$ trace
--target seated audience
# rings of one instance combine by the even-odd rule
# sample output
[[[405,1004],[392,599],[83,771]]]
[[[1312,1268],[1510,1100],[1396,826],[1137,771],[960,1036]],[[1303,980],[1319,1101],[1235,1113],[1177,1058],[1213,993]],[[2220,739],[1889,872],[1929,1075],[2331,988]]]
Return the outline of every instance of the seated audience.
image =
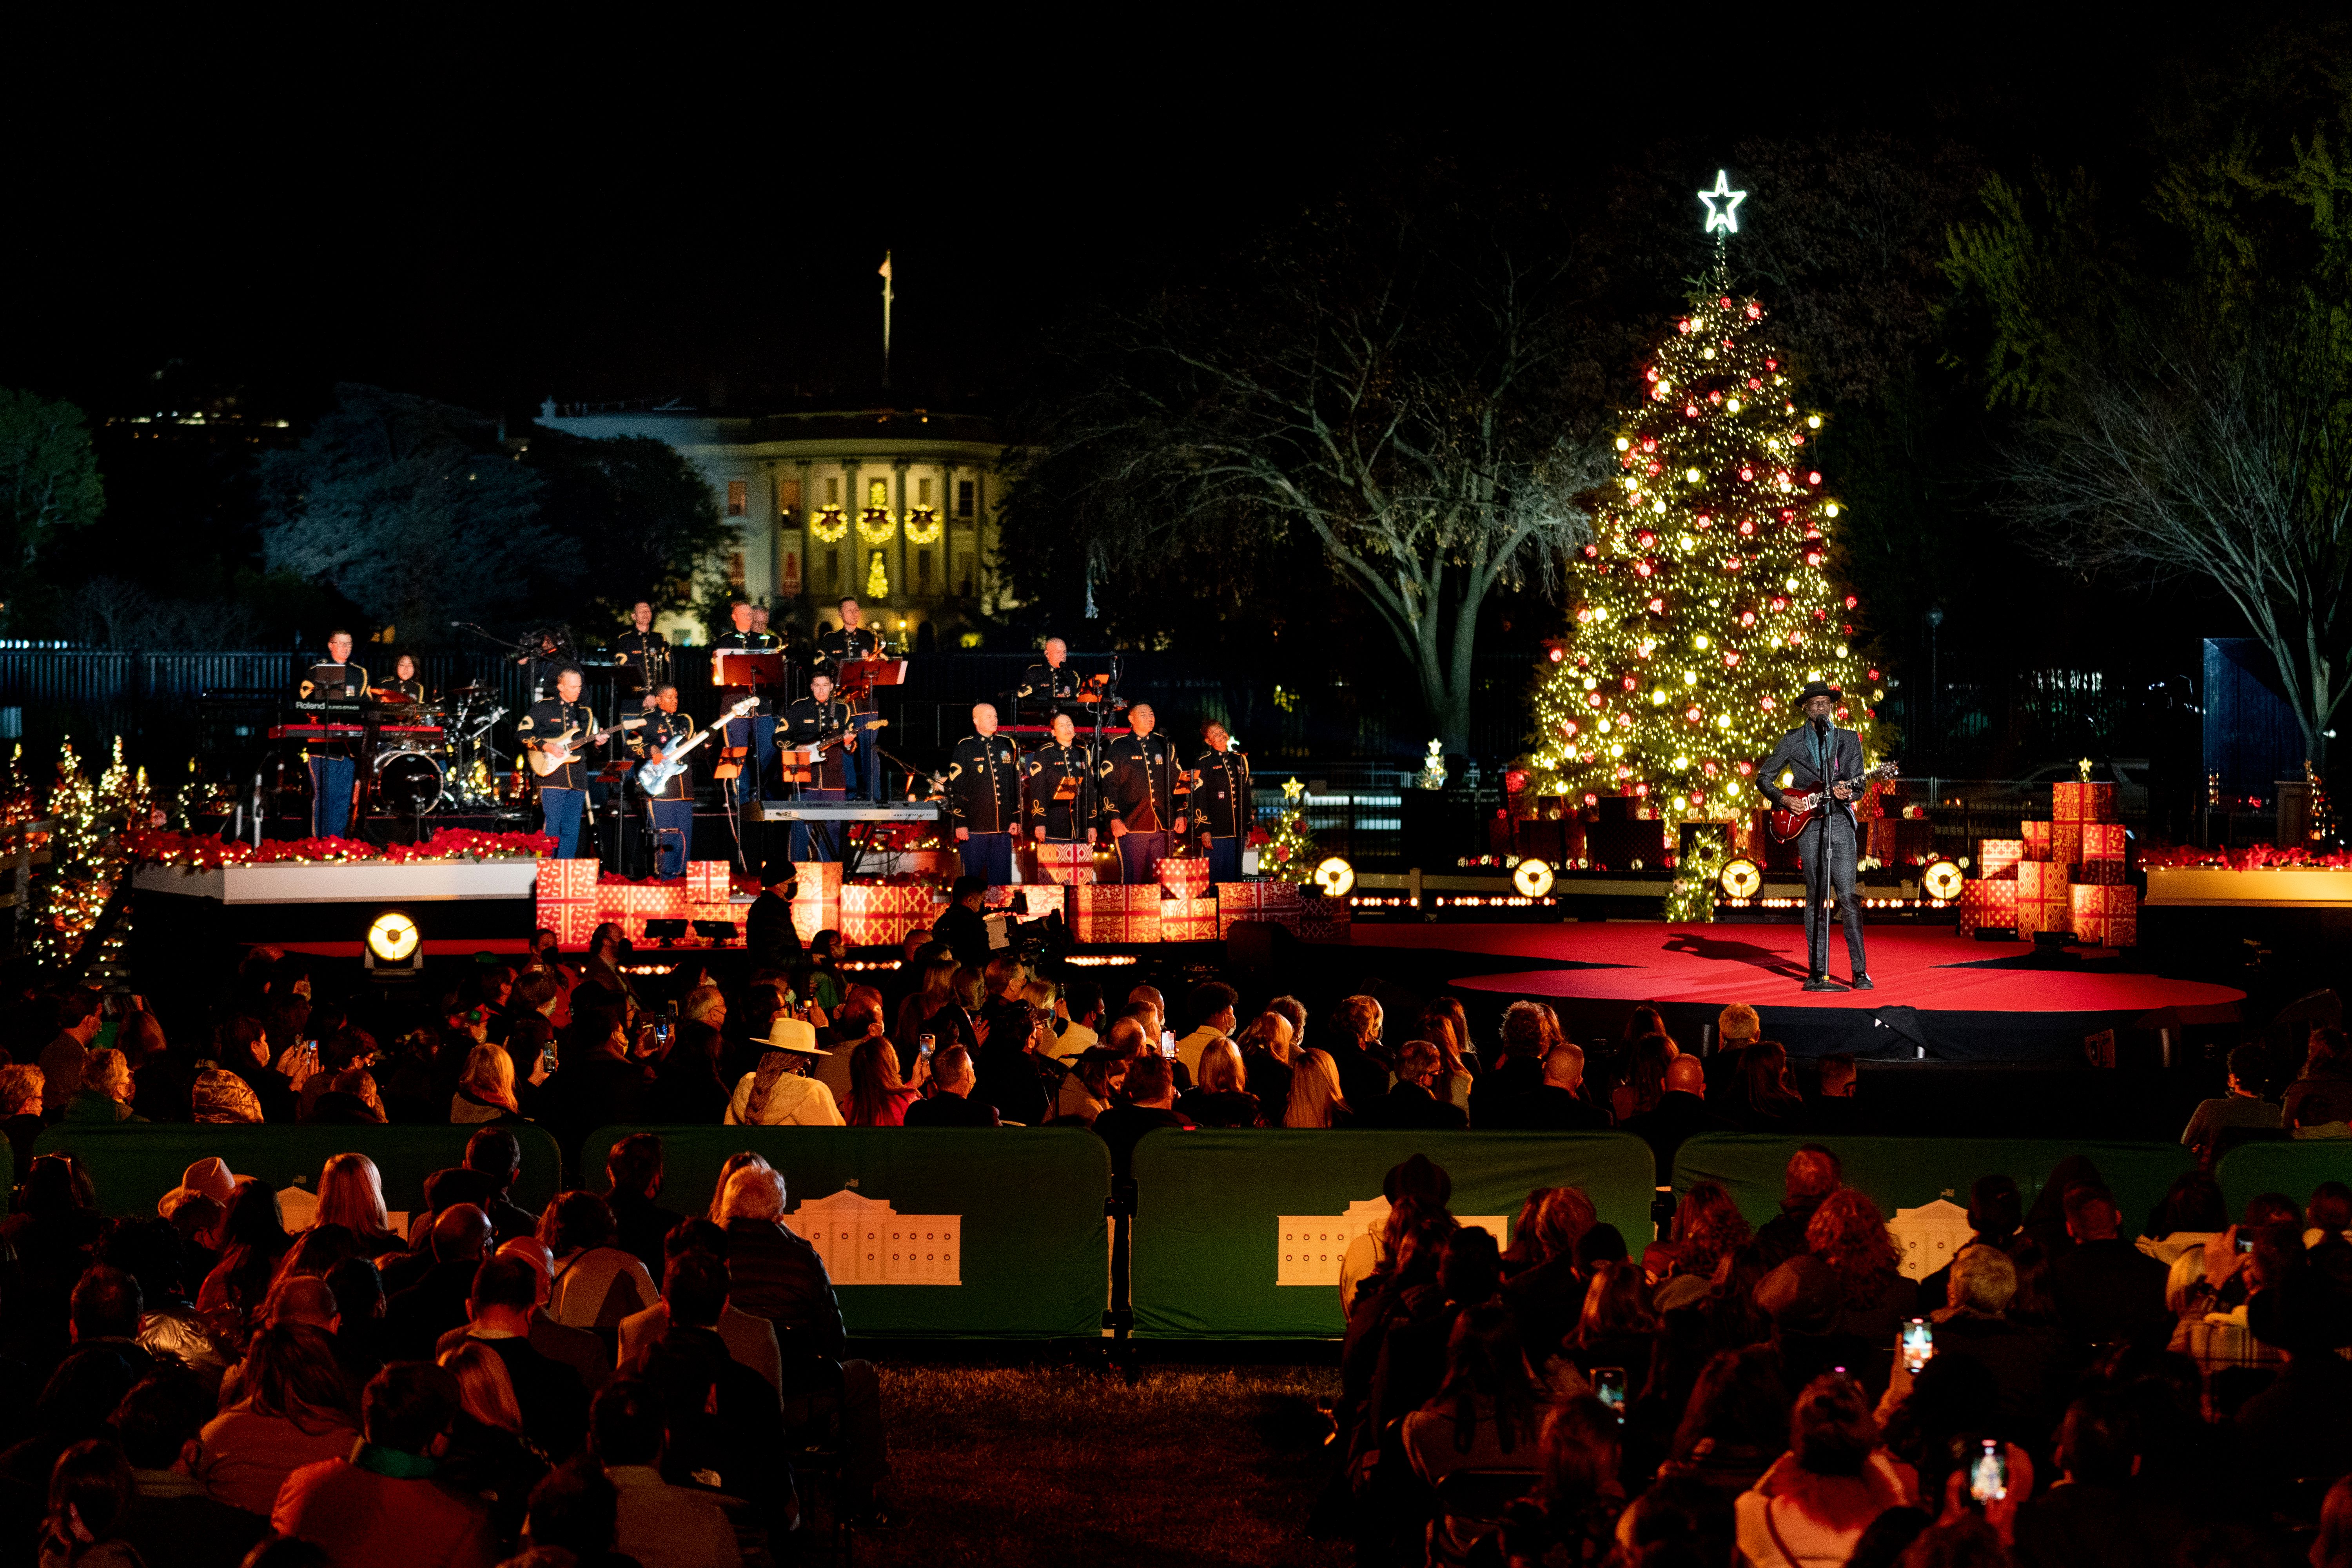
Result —
[[[1171,1065],[1155,1051],[1139,1057],[1130,1065],[1124,1081],[1125,1103],[1112,1106],[1096,1117],[1092,1128],[1109,1146],[1114,1176],[1130,1174],[1134,1147],[1145,1134],[1158,1129],[1186,1129],[1192,1125],[1177,1109]]]
[[[1330,1056],[1317,1047],[1302,1051],[1294,1063],[1289,1096],[1281,1125],[1297,1130],[1351,1126],[1354,1120],[1350,1104],[1343,1098],[1341,1079]],[[1386,1077],[1383,1073],[1381,1095],[1385,1093]]]
[[[204,1425],[199,1438],[201,1450],[186,1466],[215,1500],[267,1518],[288,1475],[308,1464],[349,1454],[360,1432],[360,1405],[329,1334],[314,1326],[290,1325],[261,1329],[247,1348],[238,1399]]]
[[[724,1125],[843,1125],[846,1124],[830,1089],[808,1074],[811,1063],[829,1054],[818,1047],[813,1026],[781,1013],[772,1022],[765,1050],[754,1070],[742,1076],[734,1089],[722,1119]]]
[[[657,1273],[664,1262],[664,1239],[686,1216],[657,1203],[664,1177],[664,1145],[658,1134],[643,1132],[625,1135],[608,1151],[605,1166],[609,1193],[607,1202],[614,1217],[616,1245],[638,1258],[651,1276]]]
[[[903,1124],[911,1127],[997,1127],[1001,1122],[995,1107],[971,1098],[977,1079],[969,1052],[961,1045],[950,1045],[936,1053],[930,1079],[934,1091],[929,1097],[914,1100],[906,1107]],[[1079,1075],[1074,1070],[1069,1077],[1076,1079]]]
[[[616,1245],[616,1227],[611,1207],[601,1196],[583,1190],[560,1194],[542,1215],[540,1238],[554,1258],[554,1279],[547,1310],[563,1326],[597,1331],[609,1344],[615,1344],[621,1320],[649,1306],[659,1294],[647,1269],[635,1255]]]
[[[493,1235],[486,1214],[467,1203],[447,1205],[436,1215],[429,1235],[431,1263],[412,1284],[387,1296],[383,1337],[386,1356],[400,1361],[428,1359],[439,1336],[467,1320],[467,1304],[475,1271],[490,1248]]]
[[[930,1074],[930,1058],[919,1054],[911,1079],[901,1079],[898,1049],[886,1037],[876,1036],[859,1041],[853,1050],[850,1062],[853,1090],[845,1110],[848,1126],[903,1126],[907,1109],[918,1100]]]
[[[2341,1027],[2325,1026],[2310,1032],[2305,1064],[2300,1076],[2287,1086],[2281,1104],[2281,1123],[2288,1130],[2315,1128],[2336,1122],[2352,1122],[2352,1039]]]
[[[1684,1141],[1699,1133],[1731,1130],[1735,1125],[1729,1119],[1717,1114],[1706,1102],[1707,1083],[1701,1061],[1688,1055],[1678,1055],[1665,1066],[1663,1088],[1653,1108],[1624,1121],[1623,1130],[1643,1139],[1652,1150],[1659,1184],[1671,1183],[1675,1157]]]
[[[324,1551],[331,1568],[488,1568],[495,1560],[489,1510],[484,1502],[438,1479],[438,1453],[462,1404],[457,1378],[448,1370],[430,1363],[404,1363],[387,1367],[368,1384],[363,1404],[365,1438],[351,1454],[302,1467],[288,1476],[271,1508],[271,1526],[278,1534],[309,1542]]]
[[[1759,1568],[1798,1568],[1803,1564],[1846,1562],[1869,1525],[1889,1509],[1916,1505],[1916,1482],[1911,1471],[1885,1452],[1862,1385],[1850,1377],[1830,1372],[1811,1382],[1797,1397],[1790,1417],[1789,1448],[1736,1503],[1738,1546],[1743,1561]]]
[[[598,1395],[593,1412],[592,1449],[614,1489],[616,1508],[614,1550],[646,1568],[736,1568],[743,1555],[729,1517],[708,1490],[673,1484],[662,1473],[666,1435],[662,1399],[651,1384],[626,1376],[612,1383]]]
[[[1531,1484],[1538,1471],[1540,1425],[1549,1412],[1544,1392],[1534,1380],[1509,1310],[1491,1302],[1467,1310],[1455,1318],[1447,1344],[1444,1381],[1433,1397],[1402,1420],[1402,1445],[1415,1475],[1434,1490],[1458,1470],[1526,1470]],[[1428,1562],[1459,1565],[1492,1526],[1466,1518],[1442,1514],[1429,1535]]]
[[[1257,1099],[1247,1091],[1247,1076],[1239,1048],[1220,1031],[1213,1038],[1199,1044],[1192,1066],[1196,1086],[1178,1098],[1176,1108],[1184,1118],[1202,1127],[1252,1127],[1261,1124],[1261,1108]]]
[[[1394,1082],[1386,1094],[1359,1110],[1356,1125],[1421,1131],[1462,1129],[1467,1125],[1466,1112],[1433,1092],[1443,1063],[1441,1051],[1433,1043],[1418,1039],[1402,1042],[1394,1051]]]
[[[2164,1304],[2168,1268],[2120,1237],[2121,1215],[2113,1197],[2102,1187],[2078,1184],[2064,1194],[2065,1227],[2074,1245],[2051,1264],[2050,1285],[2064,1335],[2080,1351],[2126,1342],[2161,1347],[2169,1339],[2173,1320]]]
[[[180,1467],[215,1407],[205,1379],[184,1368],[158,1366],[128,1393],[109,1423],[131,1468],[131,1494],[117,1532],[147,1568],[230,1568],[267,1532],[266,1518],[212,1498],[199,1480]]]
[[[456,1376],[460,1405],[437,1455],[440,1479],[490,1502],[492,1524],[500,1551],[509,1550],[522,1531],[527,1496],[549,1468],[545,1447],[528,1436],[528,1426],[505,1361],[489,1342],[470,1338],[440,1353],[437,1363]]]

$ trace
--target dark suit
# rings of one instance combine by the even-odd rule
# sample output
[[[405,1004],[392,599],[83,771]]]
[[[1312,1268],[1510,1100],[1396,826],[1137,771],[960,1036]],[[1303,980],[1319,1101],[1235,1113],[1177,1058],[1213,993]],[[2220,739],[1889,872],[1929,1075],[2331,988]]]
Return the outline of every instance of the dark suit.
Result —
[[[1464,1129],[1468,1124],[1465,1111],[1450,1103],[1438,1100],[1426,1087],[1400,1080],[1384,1095],[1357,1110],[1357,1126],[1408,1130]]]
[[[1734,1123],[1710,1110],[1701,1097],[1682,1090],[1663,1093],[1655,1109],[1628,1120],[1623,1130],[1643,1138],[1653,1150],[1659,1185],[1671,1182],[1675,1152],[1685,1139],[1699,1132],[1734,1131]]]
[[[1842,915],[1853,974],[1861,975],[1867,972],[1861,910],[1853,889],[1861,832],[1853,802],[1831,802],[1832,810],[1808,823],[1800,838],[1807,890],[1806,918],[1810,974],[1825,976],[1829,959],[1829,901],[1833,898]],[[1857,733],[1832,727],[1825,742],[1810,723],[1788,732],[1757,769],[1758,789],[1775,805],[1780,804],[1786,793],[1777,781],[1784,769],[1791,774],[1793,794],[1809,794],[1821,790],[1829,780],[1855,780],[1866,770]]]

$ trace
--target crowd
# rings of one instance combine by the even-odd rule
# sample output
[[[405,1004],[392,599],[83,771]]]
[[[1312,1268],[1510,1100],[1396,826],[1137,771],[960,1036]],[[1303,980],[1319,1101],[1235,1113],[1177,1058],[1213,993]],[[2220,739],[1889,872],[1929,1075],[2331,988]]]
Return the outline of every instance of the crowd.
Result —
[[[103,1219],[88,1173],[70,1153],[44,1153],[27,1170],[16,1213],[0,1225],[0,1561],[58,1568],[477,1568],[516,1558],[536,1568],[722,1568],[780,1558],[820,1490],[838,1523],[873,1530],[895,1522],[877,1494],[889,1466],[874,1369],[848,1355],[842,1318],[822,1260],[785,1223],[785,1177],[755,1153],[735,1155],[706,1212],[686,1215],[661,1207],[662,1141],[635,1133],[611,1150],[602,1188],[562,1192],[534,1218],[509,1200],[520,1156],[512,1131],[490,1125],[472,1133],[461,1165],[435,1173],[405,1241],[390,1222],[376,1165],[363,1153],[337,1154],[320,1172],[314,1223],[289,1233],[276,1193],[215,1157],[197,1162],[148,1216]]]

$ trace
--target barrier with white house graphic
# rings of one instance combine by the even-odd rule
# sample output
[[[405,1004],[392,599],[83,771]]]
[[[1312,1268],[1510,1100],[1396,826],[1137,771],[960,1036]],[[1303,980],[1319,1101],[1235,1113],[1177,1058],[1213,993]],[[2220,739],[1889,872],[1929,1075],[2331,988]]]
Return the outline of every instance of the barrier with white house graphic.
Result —
[[[1895,1218],[1888,1228],[1900,1252],[1899,1270],[1906,1279],[1922,1279],[1948,1266],[1974,1234],[1965,1207],[1941,1197],[1917,1208],[1896,1208]]]
[[[1392,1206],[1384,1196],[1355,1201],[1339,1215],[1278,1215],[1277,1286],[1338,1286],[1343,1259],[1350,1244],[1360,1237],[1377,1237],[1386,1225]],[[1507,1217],[1489,1216],[1456,1216],[1461,1226],[1486,1230],[1496,1237],[1498,1248],[1507,1245]]]
[[[898,1215],[887,1201],[866,1197],[845,1188],[826,1196],[803,1201],[787,1215],[793,1230],[809,1242],[821,1258],[834,1286],[873,1285],[961,1286],[961,1215]]]

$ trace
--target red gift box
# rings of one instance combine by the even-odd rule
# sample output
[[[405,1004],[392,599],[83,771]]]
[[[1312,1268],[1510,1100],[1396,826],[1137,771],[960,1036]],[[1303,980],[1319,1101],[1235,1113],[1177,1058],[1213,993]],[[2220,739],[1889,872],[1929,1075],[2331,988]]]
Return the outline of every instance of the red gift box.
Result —
[[[690,898],[688,885],[677,882],[662,883],[603,883],[598,889],[598,903],[611,920],[626,916],[664,918],[685,917]]]
[[[1881,816],[1867,823],[1867,855],[1885,866],[1918,865],[1932,858],[1934,851],[1934,824],[1928,820],[1887,816]]]
[[[2078,940],[2106,947],[2125,947],[2137,945],[2137,891],[2126,886],[2075,885],[2071,889],[2071,926]]]
[[[2068,878],[2069,868],[2056,863],[2027,860],[2019,863],[2016,900],[2016,929],[2020,940],[2030,940],[2042,931],[2072,932],[2071,891]]]
[[[586,946],[602,917],[598,890],[599,862],[592,858],[541,859],[536,871],[535,919],[539,927],[553,931],[562,947],[578,948]]]
[[[2015,879],[1990,880],[1972,879],[1963,884],[1959,904],[1959,934],[1969,935],[1979,930],[2015,930],[2017,920],[2019,884]]]
[[[1215,883],[1213,888],[1223,915],[1246,917],[1255,914],[1263,917],[1276,912],[1297,910],[1303,897],[1299,884],[1278,880]]]
[[[1218,900],[1205,897],[1178,897],[1163,900],[1159,909],[1160,940],[1170,942],[1209,941],[1218,937]]]
[[[1155,873],[1160,885],[1169,895],[1182,898],[1208,897],[1210,893],[1209,864],[1204,857],[1164,858],[1156,861]]]
[[[541,900],[589,899],[594,897],[601,870],[600,863],[594,858],[551,859],[540,860],[537,870],[536,891]]]
[[[1351,940],[1351,908],[1345,899],[1322,896],[1303,900],[1294,932],[1303,940],[1316,942],[1347,942]]]
[[[2071,883],[2074,885],[2121,886],[2126,882],[2126,869],[2125,862],[2119,859],[2084,860],[2072,868]]]
[[[1992,879],[2011,871],[2025,856],[2025,845],[2022,839],[2004,839],[1986,838],[1979,840],[1977,872],[1981,879]]]
[[[804,945],[812,942],[819,931],[841,929],[842,918],[838,902],[835,900],[796,900],[790,904],[790,911],[796,933]]]
[[[2051,863],[2071,867],[2082,860],[2082,849],[2084,823],[2055,820],[2051,826]]]
[[[2032,861],[2049,861],[2052,858],[2052,824],[2044,821],[2025,821],[2021,824],[2021,835],[2023,847],[2022,859]]]
[[[894,915],[929,917],[936,903],[944,904],[944,894],[930,886],[920,884],[887,884],[856,882],[842,886],[839,900],[845,917]]]
[[[983,911],[994,911],[1009,910],[1013,902],[1014,896],[1024,889],[1018,884],[989,885],[983,892]]]
[[[2053,791],[2053,819],[2059,824],[2111,823],[2116,818],[2116,785],[2112,783],[2055,783]]]
[[[845,910],[836,928],[842,931],[846,942],[853,946],[901,946],[909,931],[929,927],[933,923],[928,915],[901,912],[852,914]]]
[[[1091,884],[1097,880],[1094,846],[1082,843],[1047,843],[1035,844],[1034,853],[1039,881],[1066,886]]]
[[[798,900],[839,901],[843,888],[842,864],[836,861],[805,861],[795,863],[793,868],[793,896]]]
[[[2126,858],[2126,829],[2121,823],[2095,822],[2081,824],[2081,861],[2111,861],[2120,864]]]
[[[1020,896],[1011,911],[1026,920],[1040,920],[1060,912],[1067,919],[1066,902],[1070,891],[1060,884],[1029,884],[1015,889]]]
[[[688,861],[686,868],[685,886],[689,899],[701,902],[712,902],[726,900],[731,892],[731,867],[730,862],[719,860]]]

